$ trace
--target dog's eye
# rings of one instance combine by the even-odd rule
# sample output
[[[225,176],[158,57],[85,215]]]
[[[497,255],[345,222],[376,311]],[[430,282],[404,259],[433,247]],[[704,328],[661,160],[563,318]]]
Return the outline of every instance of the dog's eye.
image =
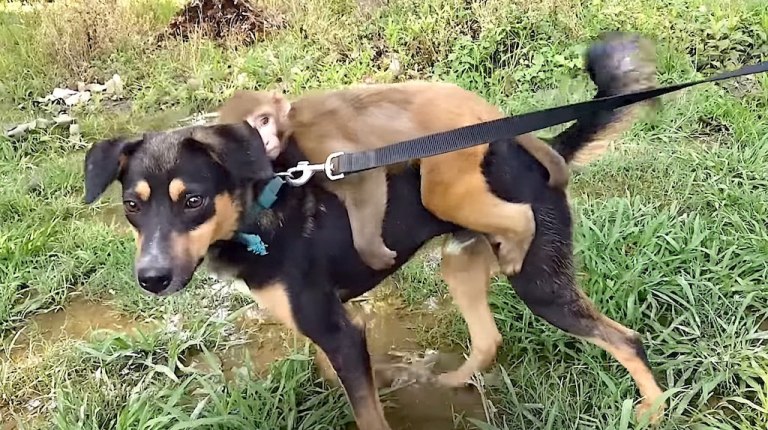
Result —
[[[123,203],[124,209],[126,212],[131,213],[135,213],[139,211],[140,209],[139,205],[136,201],[132,200],[125,200]]]
[[[185,208],[188,209],[194,209],[199,208],[202,204],[203,203],[203,199],[199,196],[195,195],[188,196],[185,202]]]

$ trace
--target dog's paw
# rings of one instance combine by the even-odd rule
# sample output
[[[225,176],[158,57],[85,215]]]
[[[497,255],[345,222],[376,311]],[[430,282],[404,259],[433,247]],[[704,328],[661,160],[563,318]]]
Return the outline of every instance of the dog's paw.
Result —
[[[659,424],[664,414],[666,407],[664,403],[655,408],[653,406],[653,402],[651,401],[645,400],[635,407],[635,414],[637,422],[647,419],[650,424],[655,426]]]
[[[436,381],[439,385],[446,387],[455,388],[460,388],[469,384],[470,378],[462,372],[456,371],[452,371],[443,373],[437,376]]]

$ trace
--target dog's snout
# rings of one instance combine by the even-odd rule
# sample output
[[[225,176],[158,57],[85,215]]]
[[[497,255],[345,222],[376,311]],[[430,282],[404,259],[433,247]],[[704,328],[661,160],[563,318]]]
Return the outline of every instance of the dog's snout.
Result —
[[[146,267],[138,270],[137,276],[140,286],[147,291],[157,294],[166,289],[170,284],[172,280],[172,271],[170,267],[157,267]]]

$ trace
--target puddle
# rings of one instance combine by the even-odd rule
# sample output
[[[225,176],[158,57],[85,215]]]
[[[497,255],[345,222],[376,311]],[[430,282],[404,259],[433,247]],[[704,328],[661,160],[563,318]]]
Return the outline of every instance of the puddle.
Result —
[[[249,366],[257,376],[266,376],[270,366],[274,362],[290,355],[293,336],[292,332],[286,330],[280,325],[268,323],[255,323],[243,318],[234,321],[236,332],[245,333],[244,339],[220,352],[206,356],[203,352],[193,354],[185,360],[184,365],[205,373],[216,372],[216,368],[220,369],[225,379],[230,381],[234,379],[235,373],[241,368]],[[215,366],[211,366],[209,360],[215,361]]]
[[[462,424],[454,425],[454,415],[474,418],[485,422],[485,412],[481,396],[475,388],[451,389],[420,382],[400,385],[396,382],[398,371],[378,370],[376,379],[388,386],[394,383],[397,387],[382,397],[387,418],[393,430],[432,430],[463,429]],[[363,319],[366,323],[367,341],[373,364],[380,366],[396,364],[407,364],[424,356],[425,348],[418,343],[418,333],[430,328],[436,323],[433,312],[411,312],[393,291],[390,283],[384,283],[369,297],[351,302],[347,306],[351,316]],[[265,374],[271,363],[289,355],[293,345],[301,345],[306,338],[290,331],[278,324],[260,321],[266,316],[257,313],[255,317],[237,319],[235,323],[238,329],[247,333],[244,343],[230,348],[219,355],[218,360],[225,377],[230,377],[237,368],[244,366],[249,356],[251,366],[257,374]],[[435,373],[456,369],[465,359],[459,351],[441,351],[431,371]],[[201,356],[193,360],[193,365],[203,367],[208,366]],[[357,428],[353,424],[349,430]]]
[[[366,321],[368,345],[372,360],[375,364],[411,362],[423,359],[425,348],[417,342],[419,332],[423,332],[432,328],[436,322],[433,312],[410,312],[402,301],[392,293],[392,287],[385,284],[377,291],[372,301],[352,304],[351,314],[363,316]],[[440,430],[463,428],[462,424],[454,424],[454,415],[469,417],[485,421],[485,414],[481,396],[475,388],[453,389],[438,386],[432,383],[423,383],[417,382],[396,389],[382,398],[387,418],[393,430]],[[465,360],[459,351],[442,350],[436,353],[437,360],[431,370],[433,374],[455,369]]]
[[[351,302],[347,306],[351,316],[361,318],[366,322],[367,342],[373,364],[380,366],[390,364],[407,364],[424,356],[425,348],[418,343],[418,333],[430,328],[436,323],[433,312],[413,312],[408,310],[405,305],[392,291],[391,284],[385,283],[368,298]],[[486,417],[481,396],[475,388],[451,389],[424,382],[409,383],[405,382],[382,397],[387,418],[393,430],[441,430],[466,428],[461,424],[454,424],[454,415],[474,418],[484,422]],[[246,362],[245,350],[249,352],[254,370],[258,373],[266,370],[272,361],[286,357],[290,352],[289,345],[293,345],[294,334],[281,326],[262,324],[260,329],[249,333],[247,342],[226,351],[221,357],[221,367],[226,374]],[[433,374],[455,369],[465,360],[460,351],[442,351],[437,354],[437,360],[432,369]],[[377,380],[388,386],[397,378],[397,371],[381,370],[376,372]],[[244,330],[252,329],[253,323],[245,319],[237,322]],[[305,337],[297,335],[302,343]]]
[[[47,345],[63,339],[86,339],[93,331],[105,329],[121,332],[130,332],[142,325],[117,313],[106,305],[81,299],[75,299],[67,304],[65,308],[60,310],[37,315],[31,318],[28,324],[5,351],[11,361],[18,362],[26,358],[35,356],[43,351]],[[9,343],[14,339],[5,339]]]
[[[384,404],[386,417],[393,430],[431,430],[464,429],[467,425],[454,419],[454,415],[465,418],[472,418],[485,422],[485,414],[481,397],[474,387],[451,389],[430,385],[418,386],[414,385],[402,388],[392,394],[390,399],[385,397]]]
[[[476,388],[452,389],[440,387],[428,382],[409,381],[403,382],[403,378],[377,371],[377,380],[389,387],[396,386],[382,397],[387,417],[394,430],[422,429],[428,430],[465,428],[454,424],[454,415],[475,418],[485,422],[485,414],[481,397]],[[409,365],[425,355],[425,348],[418,343],[418,334],[436,325],[434,311],[416,312],[409,311],[399,297],[392,293],[391,284],[385,283],[369,297],[347,304],[351,315],[362,318],[366,323],[369,348],[374,365],[394,364]],[[12,350],[6,353],[15,364],[30,360],[59,339],[86,339],[94,330],[107,329],[122,332],[130,332],[144,325],[118,314],[106,305],[78,299],[67,304],[66,309],[35,316],[16,339],[4,339],[5,344],[13,343]],[[294,346],[301,346],[306,338],[292,332],[281,325],[274,323],[257,308],[235,321],[236,332],[243,334],[243,342],[207,358],[214,360],[227,379],[233,378],[235,370],[245,365],[249,358],[255,373],[264,375],[274,361],[288,356]],[[460,351],[440,351],[432,369],[433,373],[455,369],[464,360]],[[184,365],[204,371],[211,366],[202,354],[190,357]]]

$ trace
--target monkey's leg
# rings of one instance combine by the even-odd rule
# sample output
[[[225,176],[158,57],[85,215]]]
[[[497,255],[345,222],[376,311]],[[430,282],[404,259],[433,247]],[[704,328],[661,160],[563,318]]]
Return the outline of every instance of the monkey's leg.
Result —
[[[492,194],[481,171],[481,162],[487,148],[487,144],[469,149],[427,158],[421,160],[421,171],[422,175],[421,190],[422,201],[425,207],[437,217],[475,231],[490,234],[499,244],[498,256],[501,269],[506,273],[517,273],[521,269],[524,259],[535,233],[535,222],[532,209],[529,204],[511,203],[503,200]]]
[[[386,210],[387,198],[387,185],[386,170],[379,168],[357,174],[358,178],[350,178],[331,185],[340,189],[343,196],[341,197],[346,207],[350,221],[354,244],[363,261],[374,270],[382,270],[390,267],[394,264],[397,254],[386,246],[382,237],[382,226]]]
[[[464,231],[447,237],[442,250],[441,274],[447,285],[454,301],[466,322],[470,334],[471,348],[469,358],[456,370],[438,375],[438,382],[447,386],[463,386],[475,372],[484,370],[494,361],[498,347],[502,341],[502,337],[497,328],[488,303],[488,290],[491,274],[497,269],[495,256],[485,236],[474,232]]]
[[[516,142],[525,149],[540,163],[546,168],[549,174],[549,179],[548,183],[550,187],[563,189],[567,186],[569,179],[569,168],[563,157],[559,153],[555,151],[553,147],[537,137],[531,134],[517,136]]]

